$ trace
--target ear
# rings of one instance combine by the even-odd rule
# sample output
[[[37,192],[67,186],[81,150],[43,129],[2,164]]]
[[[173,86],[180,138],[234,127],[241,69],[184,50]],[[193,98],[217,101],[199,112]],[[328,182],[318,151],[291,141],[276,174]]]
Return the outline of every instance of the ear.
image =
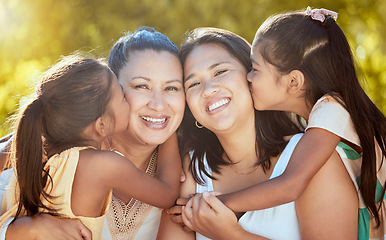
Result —
[[[298,93],[304,87],[305,81],[303,73],[299,70],[292,70],[286,77],[288,78],[288,82],[287,80],[288,86],[288,93],[293,94]]]
[[[98,118],[97,119],[94,123],[94,126],[95,130],[100,136],[105,137],[107,136],[106,132],[107,134],[106,124],[102,116]]]

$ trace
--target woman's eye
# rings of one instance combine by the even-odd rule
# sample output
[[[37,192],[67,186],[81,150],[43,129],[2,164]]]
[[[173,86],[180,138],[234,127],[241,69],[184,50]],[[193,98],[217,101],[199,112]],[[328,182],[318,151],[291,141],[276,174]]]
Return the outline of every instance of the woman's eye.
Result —
[[[253,72],[259,71],[258,70],[252,67],[251,67],[250,71]]]
[[[228,71],[229,70],[219,70],[221,71],[217,71],[214,76],[218,76]]]
[[[188,86],[188,89],[196,86],[200,84],[199,82],[195,82],[191,84]]]
[[[169,86],[168,88],[167,86],[165,90],[168,91],[178,91],[179,89],[177,87],[173,86]]]
[[[138,89],[149,89],[147,85],[137,85],[133,88]]]

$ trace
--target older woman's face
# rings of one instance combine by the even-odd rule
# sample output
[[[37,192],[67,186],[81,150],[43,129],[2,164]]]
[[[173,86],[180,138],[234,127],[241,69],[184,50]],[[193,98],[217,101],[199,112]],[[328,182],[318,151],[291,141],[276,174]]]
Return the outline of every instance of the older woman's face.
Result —
[[[131,135],[140,142],[151,145],[157,145],[162,143],[168,139],[176,130],[180,124],[183,118],[185,103],[185,97],[183,89],[182,80],[183,73],[179,59],[174,55],[165,51],[157,52],[150,49],[145,51],[135,51],[130,54],[130,58],[123,69],[119,73],[118,79],[123,87],[130,109],[130,120],[128,130]]]
[[[197,121],[215,133],[236,128],[246,119],[254,116],[254,112],[253,105],[246,77],[247,71],[240,62],[222,47],[214,44],[204,44],[194,48],[189,54],[186,59],[184,69],[184,84],[186,95],[186,99],[190,109]]]

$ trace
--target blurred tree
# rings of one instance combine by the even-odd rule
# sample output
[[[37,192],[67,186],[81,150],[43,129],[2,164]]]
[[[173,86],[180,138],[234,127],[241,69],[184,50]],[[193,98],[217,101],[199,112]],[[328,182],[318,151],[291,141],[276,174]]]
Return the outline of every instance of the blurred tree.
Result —
[[[62,55],[67,55],[79,49],[88,51],[92,50],[102,56],[107,56],[108,52],[114,41],[118,39],[125,31],[132,31],[143,25],[151,26],[170,37],[178,45],[182,44],[186,32],[201,26],[210,26],[222,28],[232,31],[242,36],[249,41],[252,41],[256,30],[267,17],[273,14],[290,10],[306,8],[307,6],[327,8],[339,12],[338,22],[347,35],[360,67],[359,71],[368,79],[364,86],[367,92],[382,111],[386,114],[386,41],[386,14],[386,0],[291,0],[287,1],[275,0],[219,0],[215,1],[201,0],[144,0],[140,1],[132,0],[121,1],[115,0],[106,1],[100,0],[69,0],[65,1],[43,0],[0,0],[0,125],[0,136],[11,131],[10,126],[5,120],[14,113],[21,99],[33,92],[34,82],[45,69],[52,64]]]

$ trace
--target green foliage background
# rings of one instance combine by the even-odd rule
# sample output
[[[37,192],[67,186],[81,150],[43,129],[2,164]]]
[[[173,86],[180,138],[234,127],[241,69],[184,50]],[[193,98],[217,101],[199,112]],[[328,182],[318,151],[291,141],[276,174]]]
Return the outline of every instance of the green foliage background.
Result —
[[[367,77],[367,82],[363,85],[369,95],[382,111],[386,113],[386,36],[386,1],[380,0],[260,0],[103,0],[0,0],[0,136],[12,131],[5,119],[14,113],[21,99],[34,91],[34,83],[41,73],[51,65],[62,55],[67,55],[79,49],[87,50],[94,49],[102,56],[106,57],[111,46],[125,31],[133,31],[144,24],[155,28],[165,34],[179,46],[183,40],[186,32],[200,26],[210,26],[222,28],[232,31],[252,42],[257,27],[269,16],[282,11],[306,8],[307,6],[327,8],[339,12],[338,22],[347,35],[362,72]]]

